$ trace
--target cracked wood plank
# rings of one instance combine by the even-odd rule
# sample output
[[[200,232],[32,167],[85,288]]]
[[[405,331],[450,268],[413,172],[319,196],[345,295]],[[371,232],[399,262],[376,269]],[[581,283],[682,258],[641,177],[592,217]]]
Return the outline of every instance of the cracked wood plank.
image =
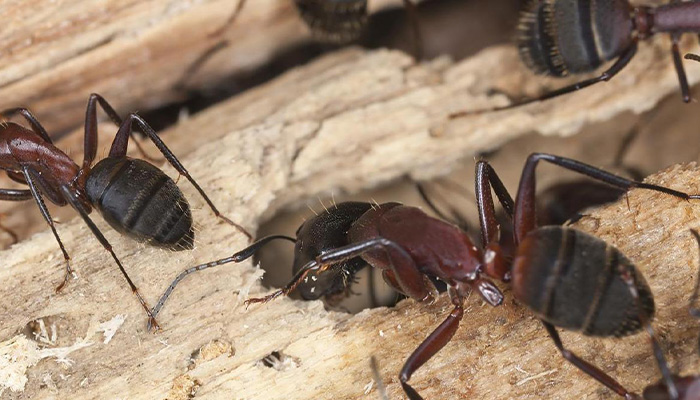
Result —
[[[400,393],[395,377],[406,356],[445,315],[446,299],[427,307],[408,301],[391,310],[372,310],[354,317],[323,311],[321,304],[282,300],[246,311],[242,304],[248,293],[264,292],[256,282],[260,272],[246,263],[200,274],[183,283],[161,315],[164,332],[155,336],[146,332],[144,315],[109,258],[82,223],[75,220],[58,226],[79,276],[58,295],[52,291],[62,275],[62,260],[50,233],[44,231],[0,254],[3,301],[0,307],[0,341],[30,356],[21,366],[10,358],[20,380],[27,379],[20,393],[4,388],[5,398],[45,398],[69,395],[73,398],[187,398],[195,388],[202,398],[361,398],[370,379],[369,355],[376,354],[393,398]],[[510,70],[518,55],[510,48],[493,48],[457,65],[445,59],[417,65],[401,52],[346,50],[294,70],[276,80],[180,123],[167,135],[169,145],[225,214],[253,230],[260,221],[286,205],[332,190],[354,191],[411,173],[425,177],[449,169],[456,161],[501,144],[504,140],[534,131],[550,134],[569,133],[586,124],[628,110],[639,111],[654,104],[662,94],[676,90],[675,77],[663,46],[645,47],[626,73],[647,78],[641,81],[620,78],[599,87],[530,108],[445,122],[445,115],[456,108],[504,100],[482,96],[485,76],[523,76]],[[488,311],[472,296],[466,318],[454,341],[411,381],[430,399],[454,398],[455,393],[493,398],[548,398],[562,393],[604,397],[606,393],[560,361],[542,330],[522,308],[511,304]],[[599,233],[641,264],[657,295],[665,341],[673,350],[671,359],[684,371],[694,366],[689,347],[692,331],[677,335],[674,327],[695,323],[679,312],[697,262],[686,228],[697,225],[696,205],[634,191],[629,197],[633,208],[611,218],[621,229],[619,238],[611,227]],[[172,253],[132,243],[108,228],[99,217],[95,217],[145,297],[152,302],[182,268],[230,254],[244,245],[244,238],[214,218],[189,185],[181,185],[192,205],[198,230],[195,250],[185,253]],[[641,334],[622,345],[616,341],[579,342],[579,337],[566,335],[564,339],[635,390],[656,375]],[[693,191],[696,169],[681,166],[659,179],[677,189]],[[104,344],[99,327],[119,315],[127,317],[110,342]],[[277,371],[256,362],[275,350],[289,357]],[[46,348],[71,349],[86,342],[91,344],[62,355],[61,364],[38,353]],[[223,343],[223,355],[202,357],[201,348],[214,340]],[[48,342],[21,344],[21,332],[36,332]],[[655,252],[664,256],[673,252],[664,262],[652,263],[646,257]],[[669,294],[663,279],[671,279],[678,289]],[[592,219],[605,228],[608,216]],[[42,318],[47,334],[34,328]],[[698,73],[691,72],[691,82],[698,82]],[[192,148],[192,132],[200,135]]]

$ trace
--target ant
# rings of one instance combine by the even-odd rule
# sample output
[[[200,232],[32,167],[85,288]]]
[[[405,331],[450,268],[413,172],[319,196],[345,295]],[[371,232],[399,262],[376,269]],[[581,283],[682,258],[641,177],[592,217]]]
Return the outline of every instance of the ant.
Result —
[[[683,2],[679,0],[671,0],[667,5],[652,7],[633,7],[628,0],[593,1],[589,0],[535,0],[529,2],[519,21],[517,43],[521,58],[528,68],[538,74],[559,77],[593,71],[608,61],[615,60],[613,64],[598,76],[546,93],[537,97],[514,102],[510,105],[481,110],[464,111],[451,114],[450,119],[484,112],[505,110],[532,103],[546,100],[576,91],[600,82],[608,81],[628,65],[637,52],[639,41],[648,39],[656,33],[669,33],[671,37],[671,51],[680,86],[683,102],[691,101],[689,85],[680,54],[678,44],[682,33],[700,32],[700,1]]]
[[[511,282],[516,299],[528,307],[540,320],[564,358],[599,382],[627,399],[635,398],[609,375],[575,355],[564,347],[557,331],[558,327],[596,336],[624,336],[637,332],[655,313],[652,294],[641,273],[620,251],[598,238],[568,227],[556,226],[538,227],[536,221],[535,168],[542,160],[622,189],[639,188],[661,192],[684,200],[700,199],[700,195],[691,195],[661,186],[629,180],[575,160],[543,153],[533,153],[525,162],[515,202],[488,161],[479,161],[476,166],[476,193],[481,232],[481,248],[477,248],[467,234],[453,224],[429,216],[419,209],[397,203],[342,203],[337,205],[343,212],[332,237],[297,237],[297,248],[317,254],[307,261],[286,286],[264,297],[247,299],[246,304],[267,302],[297,289],[314,273],[342,267],[359,258],[381,271],[386,282],[400,292],[420,302],[430,302],[436,298],[436,290],[429,277],[435,277],[446,283],[454,309],[445,320],[422,342],[405,363],[399,376],[404,391],[411,400],[423,399],[409,383],[412,374],[449,342],[456,331],[464,313],[463,302],[471,291],[477,291],[490,306],[502,305],[504,295],[491,279]],[[271,240],[291,238],[276,235],[263,238],[229,257],[187,269],[180,274],[162,296],[153,312],[156,314],[175,286],[183,277],[193,272],[232,262],[242,262]],[[514,225],[515,257],[511,258],[501,250],[492,189]],[[316,243],[326,244],[337,241],[335,248],[312,248]],[[299,234],[317,234],[323,231],[303,230],[303,224]]]
[[[581,178],[567,181],[559,182],[547,187],[538,194],[538,222],[542,225],[558,225],[574,223],[583,217],[584,210],[616,201],[626,192],[618,188],[613,188],[606,184],[581,177]],[[615,169],[623,172],[634,180],[641,181],[644,177],[643,171],[625,163],[624,159],[631,146],[639,135],[643,126],[654,117],[655,113],[648,113],[640,118],[623,137],[613,159],[612,165]]]
[[[333,205],[305,220],[295,233],[296,238],[283,235],[273,235],[257,241],[252,253],[243,259],[248,258],[269,242],[275,240],[284,240],[295,243],[292,273],[296,274],[309,262],[326,252],[347,244],[347,233],[358,216],[367,212],[373,205],[369,203],[352,201],[337,203],[333,200]],[[334,269],[323,271],[310,271],[303,281],[298,285],[297,290],[303,300],[317,300],[323,297],[327,304],[335,305],[350,294],[351,284],[356,281],[356,274],[369,265],[360,256],[337,264]],[[220,265],[210,263],[203,266],[193,267],[182,272],[169,286],[152,311],[154,316],[158,314],[179,282],[192,272]],[[452,210],[451,218],[442,213],[428,195],[422,183],[414,183],[419,195],[432,210],[444,220],[457,220],[456,224],[466,230],[466,221]],[[374,296],[373,274],[369,273],[368,295]],[[433,282],[440,290],[445,288],[441,281]],[[377,299],[373,299],[369,302],[375,306],[380,303]]]
[[[251,238],[246,230],[220,213],[202,189],[149,125],[139,115],[132,113],[123,121],[107,101],[99,94],[91,94],[88,101],[85,120],[84,157],[82,166],[78,166],[70,157],[56,147],[36,117],[27,108],[14,108],[3,111],[0,115],[7,120],[18,113],[29,123],[31,130],[11,121],[0,124],[0,170],[4,170],[13,181],[27,185],[29,189],[0,189],[0,200],[19,201],[34,199],[60,247],[65,261],[65,277],[55,291],[60,292],[73,274],[69,256],[58,234],[42,197],[46,197],[57,206],[71,205],[79,214],[101,244],[110,254],[149,317],[149,321],[158,329],[158,325],[147,304],[130,278],[105,237],[88,215],[94,207],[115,230],[138,241],[173,250],[191,249],[194,245],[194,234],[189,204],[173,180],[157,167],[143,160],[129,158],[126,154],[129,137],[133,135],[134,123],[151,140],[175,169],[190,181],[216,215]],[[101,107],[114,123],[119,126],[108,156],[93,166],[97,151],[97,104]]]

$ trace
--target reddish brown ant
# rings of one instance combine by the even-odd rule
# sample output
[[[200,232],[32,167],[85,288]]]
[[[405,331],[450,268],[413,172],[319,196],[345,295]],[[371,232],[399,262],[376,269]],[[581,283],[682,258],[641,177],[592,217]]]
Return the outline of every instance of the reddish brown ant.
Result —
[[[5,170],[12,180],[27,185],[29,189],[0,189],[0,200],[19,201],[34,199],[60,247],[65,261],[65,277],[55,291],[60,291],[73,274],[69,256],[61,241],[44,201],[44,196],[58,206],[71,205],[79,214],[103,247],[109,252],[149,317],[149,321],[157,328],[157,324],[147,304],[130,278],[107,240],[88,215],[94,207],[114,229],[141,242],[174,250],[192,249],[194,238],[191,213],[188,202],[173,180],[155,166],[145,161],[126,156],[128,142],[133,133],[134,124],[152,141],[173,167],[190,181],[218,217],[233,225],[250,238],[247,231],[221,214],[198,184],[150,126],[139,115],[132,113],[123,121],[105,99],[95,93],[89,97],[86,113],[83,163],[80,167],[66,154],[54,146],[45,129],[29,110],[22,108],[7,109],[0,114],[5,120],[19,113],[29,123],[31,130],[12,122],[0,123],[0,170]],[[108,156],[93,166],[97,151],[97,104],[101,107],[114,123],[119,126]]]
[[[482,110],[465,111],[452,114],[450,119],[478,113],[503,110],[553,98],[602,82],[608,81],[625,68],[637,52],[639,40],[645,40],[657,33],[669,33],[671,37],[671,51],[684,103],[690,101],[690,91],[679,50],[678,44],[682,33],[700,32],[700,1],[690,1],[672,0],[666,5],[654,7],[633,7],[628,0],[532,0],[521,16],[517,41],[520,55],[526,65],[536,73],[558,77],[589,72],[614,59],[614,63],[600,75],[544,94],[539,97],[517,101],[509,105]]]
[[[491,166],[485,161],[478,161],[476,172],[476,191],[481,230],[482,249],[477,248],[463,231],[450,223],[430,217],[417,208],[394,203],[375,205],[367,203],[342,203],[337,205],[339,222],[331,232],[308,230],[302,224],[297,239],[279,236],[266,237],[230,257],[193,267],[180,274],[162,297],[154,311],[155,315],[178,281],[190,273],[223,264],[245,260],[270,241],[281,238],[296,242],[298,250],[303,249],[313,255],[285,287],[264,297],[248,299],[246,304],[268,301],[297,289],[312,275],[360,259],[381,270],[387,283],[405,295],[421,302],[433,300],[436,292],[429,278],[434,276],[446,283],[454,308],[448,317],[409,357],[400,373],[400,381],[405,392],[411,400],[423,398],[408,384],[411,375],[451,340],[463,315],[463,300],[473,289],[489,304],[496,306],[503,302],[503,294],[490,278],[512,283],[514,296],[532,310],[541,321],[564,358],[621,396],[631,400],[634,396],[603,371],[583,360],[565,348],[555,327],[579,331],[586,335],[603,336],[624,336],[639,331],[654,314],[654,302],[651,292],[640,272],[620,251],[600,239],[577,230],[559,226],[538,227],[536,223],[535,196],[535,170],[539,161],[543,160],[622,189],[641,188],[665,193],[684,200],[700,198],[665,187],[629,180],[572,159],[536,152],[529,157],[524,167],[515,203]],[[498,242],[499,228],[491,192],[492,187],[514,226],[514,239],[517,249],[512,264],[501,250]],[[339,247],[313,247],[318,244],[331,244]],[[330,234],[323,238],[303,235]]]

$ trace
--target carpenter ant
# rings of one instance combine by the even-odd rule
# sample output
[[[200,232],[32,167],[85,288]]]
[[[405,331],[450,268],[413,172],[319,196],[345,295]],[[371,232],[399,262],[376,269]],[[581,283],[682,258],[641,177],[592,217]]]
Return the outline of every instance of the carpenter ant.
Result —
[[[30,111],[24,108],[7,109],[0,114],[6,119],[19,113],[30,124],[31,130],[12,122],[5,122],[0,125],[0,169],[5,170],[12,180],[27,185],[29,189],[0,189],[0,200],[21,201],[34,198],[44,218],[49,225],[64,257],[66,272],[63,280],[55,290],[60,291],[73,274],[69,256],[62,243],[43,199],[44,195],[57,206],[70,205],[77,211],[101,244],[109,252],[148,315],[151,324],[158,326],[147,304],[130,278],[107,240],[88,215],[94,207],[114,229],[141,242],[174,250],[192,249],[194,238],[191,213],[188,202],[173,180],[152,164],[125,156],[134,124],[149,137],[174,168],[189,180],[205,200],[216,216],[233,225],[250,238],[250,234],[240,226],[232,222],[218,211],[206,194],[148,124],[139,115],[132,113],[123,121],[105,99],[96,93],[89,97],[86,113],[83,163],[80,167],[67,155],[54,146],[45,129]],[[97,107],[98,103],[118,128],[108,157],[92,165],[97,153]]]
[[[295,234],[296,238],[280,235],[268,236],[251,245],[252,250],[241,261],[251,256],[272,240],[282,239],[295,243],[292,273],[296,274],[309,262],[326,252],[348,244],[348,232],[354,222],[371,208],[373,204],[362,202],[348,202],[336,203],[326,208],[300,225]],[[297,286],[297,291],[303,300],[317,300],[323,297],[327,304],[335,305],[349,294],[350,284],[355,281],[356,274],[368,265],[360,256],[336,264],[335,269],[324,271],[310,271],[304,280]],[[158,314],[177,284],[186,276],[194,272],[216,266],[221,263],[210,263],[191,268],[184,271],[173,281],[152,311],[154,316]],[[416,183],[417,192],[431,209],[444,220],[451,219],[443,214],[431,200],[422,184]],[[463,230],[467,222],[451,209],[452,217]],[[370,272],[369,295],[374,296],[374,289],[372,281],[374,275]],[[444,283],[432,282],[440,289],[444,290]],[[372,299],[371,303],[376,305],[380,302]]]
[[[640,272],[620,251],[600,239],[577,230],[560,226],[536,227],[535,170],[538,162],[542,160],[624,189],[641,188],[664,193],[684,200],[699,199],[700,195],[691,195],[660,186],[629,180],[572,159],[537,152],[529,157],[524,167],[515,203],[492,167],[485,161],[478,161],[476,168],[476,191],[481,231],[482,249],[477,248],[464,232],[452,224],[430,217],[417,208],[394,203],[375,205],[367,203],[344,203],[337,205],[345,209],[343,227],[334,233],[347,232],[337,241],[347,243],[334,249],[315,250],[316,257],[308,261],[285,287],[261,298],[247,299],[246,304],[269,301],[297,289],[314,273],[340,267],[359,258],[381,270],[387,283],[409,297],[422,302],[434,300],[436,291],[429,278],[434,276],[446,283],[454,308],[446,320],[421,343],[403,366],[399,378],[405,392],[411,400],[423,399],[408,383],[412,374],[451,340],[463,315],[463,300],[474,289],[487,303],[496,307],[503,302],[503,292],[490,280],[512,281],[514,296],[539,318],[564,358],[601,383],[627,399],[634,396],[607,374],[565,349],[555,326],[595,336],[624,336],[637,332],[654,314],[654,301],[650,290]],[[514,239],[517,249],[511,264],[498,246],[499,228],[491,192],[492,187],[514,226]],[[166,291],[154,310],[154,315],[180,279],[192,272],[231,262],[239,262],[250,257],[270,240],[286,237],[270,236],[260,240],[232,256],[185,270]],[[300,238],[297,249],[310,245]],[[331,241],[315,239],[318,244]]]
[[[499,111],[553,98],[611,79],[627,65],[637,52],[638,41],[647,39],[657,33],[669,33],[671,37],[671,51],[684,102],[690,102],[690,91],[678,46],[681,33],[700,32],[700,1],[682,2],[678,0],[671,0],[669,4],[655,7],[633,7],[628,0],[535,0],[530,2],[520,18],[517,42],[521,59],[534,73],[558,77],[589,72],[614,59],[614,63],[600,75],[544,94],[536,98],[526,99],[504,106],[484,110],[464,111],[449,115],[453,118],[489,111]]]

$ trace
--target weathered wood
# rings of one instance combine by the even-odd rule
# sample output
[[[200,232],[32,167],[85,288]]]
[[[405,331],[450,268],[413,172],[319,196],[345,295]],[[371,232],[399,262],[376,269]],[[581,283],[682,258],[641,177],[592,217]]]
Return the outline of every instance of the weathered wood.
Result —
[[[285,300],[245,310],[241,302],[249,294],[264,291],[255,283],[260,272],[246,264],[203,273],[183,283],[161,315],[164,332],[154,336],[146,332],[144,315],[107,254],[78,220],[58,226],[79,276],[58,295],[52,291],[62,275],[62,260],[50,232],[41,233],[1,253],[0,339],[3,343],[2,373],[18,368],[12,379],[28,379],[23,392],[3,391],[7,398],[22,398],[185,398],[192,388],[207,398],[271,399],[278,398],[360,398],[371,379],[368,356],[376,354],[393,398],[400,393],[395,376],[406,356],[444,316],[448,308],[444,298],[431,308],[407,302],[392,310],[375,310],[352,317],[323,311],[319,303],[299,303]],[[513,68],[517,57],[513,49],[494,48],[456,65],[445,59],[416,66],[410,58],[397,52],[347,50],[287,73],[280,79],[182,122],[166,137],[186,166],[226,215],[250,228],[282,206],[331,190],[353,191],[410,173],[427,176],[447,170],[458,160],[531,131],[553,134],[569,133],[592,121],[599,121],[626,110],[641,111],[678,86],[664,46],[645,47],[626,72],[608,84],[528,109],[445,122],[445,115],[462,107],[479,107],[498,100],[481,95],[491,83],[506,85],[527,75]],[[472,296],[466,318],[454,341],[414,378],[415,386],[430,399],[453,398],[458,394],[486,398],[524,398],[583,397],[605,392],[561,361],[538,324],[513,302],[491,311]],[[686,227],[697,226],[697,205],[636,191],[630,195],[630,211],[624,202],[614,208],[618,214],[597,216],[598,233],[616,244],[645,270],[658,298],[662,329],[683,369],[692,368],[690,321],[681,310],[698,261]],[[245,245],[243,237],[214,218],[189,186],[181,180],[199,228],[196,250],[186,253],[170,253],[136,244],[118,235],[95,217],[147,299],[153,302],[174,275],[187,266],[227,255]],[[634,389],[657,375],[643,337],[580,344],[578,337],[565,335],[565,341]],[[33,341],[24,341],[19,333],[34,319],[43,318],[51,348],[73,347],[74,352],[52,350],[66,361],[59,362]],[[697,171],[688,167],[663,176],[663,184],[692,192]],[[274,350],[292,357],[279,372],[256,362]],[[123,314],[127,318],[106,345],[98,325]],[[216,339],[218,343],[193,356],[198,349]],[[51,325],[56,324],[56,341],[51,340]],[[697,82],[698,74],[691,70],[691,82]]]

